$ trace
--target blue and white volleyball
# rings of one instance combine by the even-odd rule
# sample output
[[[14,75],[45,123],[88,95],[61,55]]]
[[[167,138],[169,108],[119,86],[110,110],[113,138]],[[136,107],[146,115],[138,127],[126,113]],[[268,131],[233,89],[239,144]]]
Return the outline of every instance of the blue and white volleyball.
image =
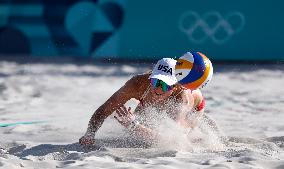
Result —
[[[176,69],[176,77],[178,81],[178,83],[182,84],[183,86],[189,89],[193,90],[205,87],[210,81],[212,79],[213,73],[213,67],[211,61],[203,54],[199,52],[187,52],[177,60]]]

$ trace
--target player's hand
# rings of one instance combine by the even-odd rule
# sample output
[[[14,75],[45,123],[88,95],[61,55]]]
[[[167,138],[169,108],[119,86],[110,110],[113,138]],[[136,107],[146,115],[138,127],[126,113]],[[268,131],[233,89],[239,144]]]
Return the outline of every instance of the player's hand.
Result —
[[[95,144],[95,140],[93,135],[87,134],[84,135],[84,136],[79,139],[79,143],[82,145],[94,145]]]
[[[135,115],[131,112],[131,107],[128,108],[128,109],[124,106],[121,107],[116,110],[116,114],[118,114],[113,117],[122,125],[127,128],[135,119]]]

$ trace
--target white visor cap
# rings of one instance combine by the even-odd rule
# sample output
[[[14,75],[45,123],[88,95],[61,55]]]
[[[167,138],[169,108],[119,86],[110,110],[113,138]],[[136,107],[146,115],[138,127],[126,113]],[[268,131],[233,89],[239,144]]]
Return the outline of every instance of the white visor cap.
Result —
[[[162,58],[164,59],[159,60],[155,66],[150,77],[148,78],[155,78],[163,81],[169,85],[173,85],[177,83],[177,78],[175,76],[175,66],[177,61],[171,58]]]

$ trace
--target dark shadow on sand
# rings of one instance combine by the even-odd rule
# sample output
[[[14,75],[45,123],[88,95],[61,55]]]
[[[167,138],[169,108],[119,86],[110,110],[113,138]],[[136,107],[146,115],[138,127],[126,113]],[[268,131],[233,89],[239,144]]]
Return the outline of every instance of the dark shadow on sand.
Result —
[[[114,138],[96,139],[96,144],[93,146],[89,145],[87,146],[81,145],[77,142],[75,143],[63,145],[43,144],[38,145],[27,149],[25,145],[18,145],[13,147],[8,150],[9,154],[17,156],[23,159],[24,159],[28,156],[44,156],[53,153],[58,153],[56,152],[63,154],[66,152],[79,152],[88,153],[94,151],[103,151],[107,149],[108,148],[146,148],[150,146],[150,144],[145,142],[139,141],[129,137],[130,138]]]

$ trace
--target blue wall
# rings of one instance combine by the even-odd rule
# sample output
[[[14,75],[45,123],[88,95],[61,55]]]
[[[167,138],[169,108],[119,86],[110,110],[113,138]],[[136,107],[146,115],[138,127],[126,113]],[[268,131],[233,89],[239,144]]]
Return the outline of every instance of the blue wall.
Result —
[[[252,0],[248,1],[242,0],[179,0],[175,1],[151,0],[136,1],[132,0],[94,0],[86,1],[64,0],[55,1],[47,0],[30,0],[26,1],[16,0],[0,0],[0,55],[7,56],[13,56],[18,55],[38,57],[57,57],[68,56],[84,58],[114,58],[130,60],[148,59],[152,60],[164,57],[177,57],[189,50],[201,51],[214,60],[284,60],[283,42],[284,38],[284,23],[282,22],[284,14],[284,1],[262,1]]]

